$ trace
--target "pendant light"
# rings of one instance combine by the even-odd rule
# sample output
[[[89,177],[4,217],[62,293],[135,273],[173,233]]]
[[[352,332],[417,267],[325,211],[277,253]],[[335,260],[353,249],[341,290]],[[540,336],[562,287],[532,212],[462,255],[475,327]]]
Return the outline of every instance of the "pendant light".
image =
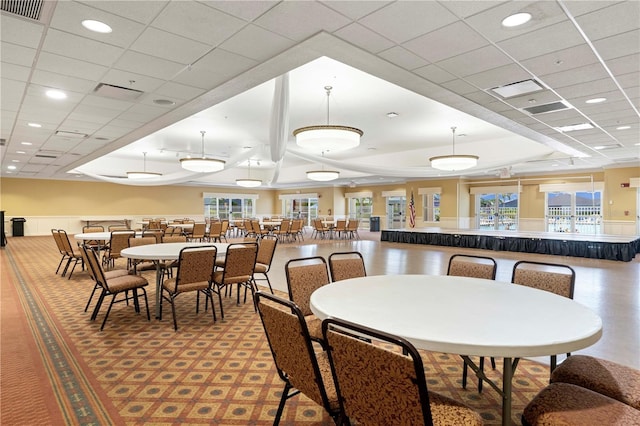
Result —
[[[324,86],[327,97],[327,123],[324,125],[316,125],[299,128],[294,130],[293,134],[296,138],[297,145],[302,148],[318,151],[333,151],[333,152],[355,148],[360,145],[360,138],[363,134],[362,130],[353,127],[338,125],[329,125],[329,102],[332,86]]]
[[[445,171],[456,171],[468,169],[476,166],[479,157],[474,155],[455,155],[455,135],[456,127],[451,127],[453,135],[452,151],[452,155],[438,156],[430,158],[431,167]]]
[[[316,181],[331,181],[339,178],[339,171],[325,170],[324,167],[324,163],[322,166],[322,170],[318,170],[308,171],[306,173],[308,179]],[[324,150],[322,153],[322,157],[324,157]]]
[[[163,176],[162,175],[161,173],[147,172],[146,169],[146,152],[143,152],[143,170],[142,172],[138,171],[127,172],[127,178],[130,179],[136,180],[140,179],[144,179]]]
[[[205,157],[204,140],[205,131],[200,131],[202,138],[202,157],[184,158],[180,159],[181,167],[186,170],[195,172],[204,173],[210,173],[219,171],[224,169],[225,163],[224,161],[216,159],[209,158]]]
[[[240,179],[236,179],[236,184],[242,187],[246,187],[250,188],[254,187],[258,187],[262,185],[262,181],[258,179],[251,179],[250,172],[250,160],[248,160],[248,178]]]

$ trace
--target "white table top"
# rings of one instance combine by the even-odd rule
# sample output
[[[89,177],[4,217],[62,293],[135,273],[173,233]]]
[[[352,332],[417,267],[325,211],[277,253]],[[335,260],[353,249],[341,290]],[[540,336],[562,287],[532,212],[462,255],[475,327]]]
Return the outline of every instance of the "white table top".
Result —
[[[83,233],[75,234],[73,238],[80,240],[88,240],[107,241],[111,239],[111,232],[106,231],[102,232],[97,232]],[[140,232],[136,232],[136,236],[140,236],[143,234]],[[121,232],[119,231],[113,231],[116,232]]]
[[[602,319],[588,308],[570,299],[547,292],[519,285],[482,279],[447,276],[409,275],[383,275],[345,280],[323,286],[311,295],[311,309],[318,318],[335,317],[405,337],[419,348],[443,353],[520,358],[551,355],[570,352],[587,347],[598,341],[602,333]]]
[[[189,229],[193,228],[194,224],[192,223],[168,223],[167,226],[170,227],[179,227],[183,229]]]
[[[229,243],[214,243],[192,242],[187,242],[185,243],[172,243],[150,244],[126,248],[121,251],[121,256],[127,258],[131,258],[143,260],[177,260],[179,257],[180,250],[187,247],[210,246],[215,246],[217,249],[217,255],[226,253]]]

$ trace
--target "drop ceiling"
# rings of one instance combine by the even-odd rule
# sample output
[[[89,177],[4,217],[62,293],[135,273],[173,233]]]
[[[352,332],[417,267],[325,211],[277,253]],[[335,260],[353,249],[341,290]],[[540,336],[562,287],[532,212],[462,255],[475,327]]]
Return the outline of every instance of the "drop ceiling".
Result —
[[[406,2],[361,1],[287,2],[251,1],[54,1],[44,3],[37,20],[2,10],[1,22],[1,176],[55,179],[100,180],[129,184],[125,172],[145,169],[164,174],[152,184],[231,185],[250,174],[274,189],[319,185],[306,179],[305,171],[325,167],[341,171],[341,178],[327,185],[386,183],[460,175],[431,169],[428,158],[452,153],[452,127],[456,126],[455,152],[480,156],[477,167],[464,171],[464,176],[515,176],[640,166],[640,1],[584,1],[504,2],[432,1]],[[329,123],[356,127],[364,131],[360,147],[346,152],[305,152],[296,146],[292,131],[299,127],[326,123],[326,85],[331,86]],[[205,155],[226,161],[225,171],[206,175],[184,172],[178,159],[201,154],[201,131],[205,131]],[[287,78],[288,104],[284,115],[275,113],[276,80]],[[503,28],[500,20],[516,12],[529,12],[534,18],[521,27]],[[84,19],[100,20],[114,28],[110,34],[91,33],[80,24]],[[521,82],[533,91],[519,95],[499,90]],[[69,97],[55,101],[44,96],[47,89],[63,90]],[[562,132],[559,127],[590,122],[592,129]],[[285,141],[278,142],[277,127],[284,128]],[[607,98],[603,103],[585,103],[592,98]],[[280,143],[287,146],[281,153],[272,152]]]

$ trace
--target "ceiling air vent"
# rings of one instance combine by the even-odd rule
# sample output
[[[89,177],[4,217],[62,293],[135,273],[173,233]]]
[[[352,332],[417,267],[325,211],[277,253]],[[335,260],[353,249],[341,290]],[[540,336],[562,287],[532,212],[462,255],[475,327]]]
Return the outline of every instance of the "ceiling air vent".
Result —
[[[1,138],[0,141],[0,146],[5,146],[6,144],[6,140],[5,138]]]
[[[58,157],[54,155],[40,154],[36,154],[35,157],[40,158],[45,158],[54,159],[58,158]]]
[[[143,91],[113,85],[105,83],[99,83],[94,90],[94,93],[97,95],[121,100],[130,101],[134,100],[144,93]]]
[[[544,90],[544,87],[540,83],[532,79],[528,79],[530,80],[526,80],[505,85],[489,89],[492,92],[498,95],[503,99],[507,99]]]
[[[44,1],[40,0],[1,0],[1,10],[10,13],[38,21],[40,18]]]
[[[56,136],[68,138],[74,138],[78,139],[87,138],[88,136],[87,134],[78,132],[68,131],[61,131],[59,130],[55,132]]]
[[[568,109],[571,107],[562,101],[561,101],[540,105],[524,108],[522,109],[532,115],[548,113]]]

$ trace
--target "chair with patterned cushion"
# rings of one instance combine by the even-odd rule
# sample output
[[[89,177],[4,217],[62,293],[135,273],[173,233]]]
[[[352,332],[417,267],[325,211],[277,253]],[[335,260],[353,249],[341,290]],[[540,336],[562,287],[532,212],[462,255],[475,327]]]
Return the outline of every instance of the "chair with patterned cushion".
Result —
[[[146,270],[155,269],[155,266],[152,261],[148,260],[137,259],[127,258],[127,268],[132,269],[134,274],[138,274],[138,270]],[[138,246],[156,244],[157,242],[155,235],[147,235],[149,236],[135,237],[129,237],[129,247],[136,247]]]
[[[60,241],[66,253],[67,262],[60,276],[65,276],[72,263],[73,265],[69,273],[68,279],[70,279],[78,263],[80,263],[83,271],[84,269],[84,262],[82,256],[79,252],[74,251],[74,249],[70,242],[68,235],[65,230],[59,229],[58,234]]]
[[[311,338],[319,343],[324,344],[322,336],[321,320],[314,315],[310,307],[310,298],[312,293],[317,289],[325,285],[330,283],[326,259],[320,256],[292,259],[285,264],[285,270],[289,295],[289,299],[299,306],[301,311],[304,316]]]
[[[511,282],[515,284],[522,285],[550,292],[568,298],[573,299],[575,282],[575,273],[574,269],[567,265],[530,261],[519,261],[514,264]],[[551,358],[550,369],[552,373],[555,368],[557,363],[557,356],[552,354]],[[571,353],[566,353],[568,358]]]
[[[415,347],[403,338],[341,320],[330,318],[323,322],[322,329],[343,418],[356,424],[389,425],[482,425],[483,421],[481,415],[462,403],[428,390],[426,377],[421,356]]]
[[[268,275],[273,259],[277,244],[279,239],[275,236],[263,236],[259,241],[259,245],[253,277],[253,281],[257,284],[256,280],[266,280],[271,293],[273,294],[273,290]],[[256,274],[260,274],[266,277],[260,279],[256,278]]]
[[[193,241],[202,242],[205,237],[206,228],[206,224],[204,223],[194,223],[191,231],[189,237],[189,241]]]
[[[84,245],[88,245],[93,248],[99,251],[105,249],[106,245],[106,241],[102,240],[88,240],[84,242]],[[89,226],[84,226],[82,229],[82,233],[89,233],[104,232],[104,227],[99,225],[93,225]]]
[[[220,239],[222,240],[223,238],[225,242],[228,242],[227,237],[227,235],[229,231],[229,220],[225,220],[227,219],[221,221],[222,226],[220,234]]]
[[[216,242],[221,242],[222,234],[222,223],[220,222],[212,222],[210,225],[208,236],[209,241]]]
[[[151,236],[155,238],[156,239],[156,243],[158,244],[162,242],[162,237],[164,236],[164,232],[160,229],[149,229],[151,230],[146,230],[142,232],[142,237],[146,237]]]
[[[56,244],[56,246],[61,256],[61,258],[55,273],[58,274],[59,271],[64,261],[67,260],[68,256],[63,243],[58,229],[51,229],[51,232],[53,237]]]
[[[554,425],[571,426],[621,426],[640,425],[640,411],[628,405],[586,388],[567,383],[551,383],[537,394],[526,406],[522,415],[522,426],[550,426]]]
[[[196,305],[196,314],[199,310],[199,299],[200,293],[204,294],[211,303],[214,323],[216,320],[215,308],[213,300],[211,288],[215,266],[215,262],[217,250],[215,246],[202,246],[198,247],[188,247],[181,250],[179,256],[177,270],[175,278],[170,278],[163,282],[161,291],[160,310],[160,319],[162,319],[162,299],[169,301],[171,303],[174,326],[174,330],[178,331],[175,304],[175,299],[181,294],[189,292],[197,292]]]
[[[348,238],[353,239],[357,239],[357,240],[361,239],[358,232],[359,224],[359,219],[350,219],[347,225],[347,229],[346,231],[348,234]]]
[[[285,240],[283,239],[289,240],[290,236],[291,221],[289,220],[283,220],[281,223],[279,228],[272,231],[272,234],[276,236],[280,241]]]
[[[101,284],[97,281],[93,274],[93,270],[89,265],[89,260],[85,251],[86,250],[82,250],[82,245],[79,250],[82,257],[85,265],[87,265],[87,271],[90,277],[94,281],[94,285],[92,291],[85,307],[84,312],[87,312],[88,308],[93,297],[96,291],[102,288]],[[129,275],[129,270],[125,268],[119,269],[113,269],[108,271],[104,271],[104,275],[107,280],[120,276]],[[87,247],[92,248],[91,245]]]
[[[497,272],[497,263],[493,258],[484,256],[477,256],[461,254],[454,254],[449,259],[447,271],[447,275],[454,276],[480,278],[494,280]],[[462,385],[466,390],[468,371],[468,366],[465,360],[463,368]],[[484,357],[479,357],[479,368],[482,372],[484,368]],[[478,391],[482,392],[483,382],[479,377],[478,386]],[[496,369],[495,358],[491,357],[491,364],[493,369]]]
[[[181,226],[177,226],[173,225],[174,226],[167,226],[164,231],[164,235],[167,236],[176,236],[183,235],[183,230]]]
[[[297,241],[298,237],[299,239],[300,237],[301,241],[304,241],[303,235],[302,235],[304,223],[304,219],[294,219],[291,223],[291,227],[289,232],[290,234],[290,239],[293,241]]]
[[[129,237],[135,237],[135,232],[131,230],[126,231],[115,231],[111,232],[111,235],[109,245],[103,256],[103,265],[113,268],[117,259],[121,258],[121,250],[129,247]]]
[[[252,297],[255,292],[253,281],[253,275],[258,249],[258,243],[243,243],[231,243],[227,248],[224,265],[221,270],[215,270],[213,278],[214,285],[212,287],[213,291],[218,294],[221,305],[221,316],[224,320],[224,314],[221,297],[222,290],[231,290],[234,283],[237,287],[237,303],[240,304],[240,288],[245,287],[245,303],[246,301],[247,288],[251,291]]]
[[[278,426],[287,400],[300,393],[306,396],[324,408],[333,419],[337,426],[344,424],[340,416],[339,404],[326,351],[315,352],[302,312],[295,303],[273,295],[259,291],[254,294],[255,301],[273,357],[274,362],[279,376],[284,383],[284,387],[280,401],[273,424]]]
[[[585,388],[614,399],[640,410],[640,371],[624,365],[586,355],[573,355],[563,362],[552,372],[550,382],[555,383],[559,382],[572,384]]]
[[[338,252],[330,254],[328,258],[328,263],[332,282],[353,278],[362,277],[366,277],[366,271],[363,256],[358,251],[353,251],[349,252]]]
[[[338,237],[336,238],[345,238],[348,236],[347,227],[347,221],[346,219],[336,220],[336,224],[333,229],[333,233]]]
[[[82,245],[81,250],[85,250],[85,258],[89,260],[89,266],[92,271],[92,275],[101,289],[101,293],[98,300],[91,317],[91,320],[95,320],[105,297],[111,295],[112,298],[100,329],[102,331],[114,304],[124,301],[128,302],[129,298],[126,293],[131,290],[133,294],[134,307],[136,312],[140,313],[138,290],[142,290],[144,297],[148,321],[150,321],[148,302],[146,291],[144,288],[148,285],[148,281],[144,278],[138,275],[124,275],[107,278],[97,255],[95,251]],[[125,292],[125,298],[116,302],[117,295]]]

